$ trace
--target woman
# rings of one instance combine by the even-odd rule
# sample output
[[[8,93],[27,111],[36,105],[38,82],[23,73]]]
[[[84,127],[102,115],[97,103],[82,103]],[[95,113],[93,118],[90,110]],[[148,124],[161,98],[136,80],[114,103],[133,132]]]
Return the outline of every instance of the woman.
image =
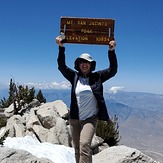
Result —
[[[117,72],[117,61],[115,51],[115,45],[116,45],[115,41],[110,41],[109,44],[108,56],[110,63],[110,67],[104,70],[93,72],[95,69],[96,63],[88,53],[83,53],[76,59],[74,63],[74,67],[77,71],[73,70],[66,66],[65,59],[65,48],[63,45],[62,40],[60,36],[56,37],[56,42],[59,47],[58,60],[57,58],[58,64],[58,68],[66,79],[70,82],[72,86],[71,93],[71,100],[69,120],[71,129],[73,144],[75,151],[75,155],[76,163],[92,163],[92,159],[91,142],[96,129],[97,119],[107,121],[109,120],[109,117],[105,103],[103,95],[103,83],[107,80],[114,76]]]

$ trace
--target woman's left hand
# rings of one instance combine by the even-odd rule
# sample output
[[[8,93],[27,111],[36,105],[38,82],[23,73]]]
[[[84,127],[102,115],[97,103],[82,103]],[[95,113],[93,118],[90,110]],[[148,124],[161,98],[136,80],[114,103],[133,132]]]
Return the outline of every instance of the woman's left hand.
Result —
[[[115,40],[113,40],[109,42],[109,50],[112,51],[115,49],[116,45],[116,44]]]

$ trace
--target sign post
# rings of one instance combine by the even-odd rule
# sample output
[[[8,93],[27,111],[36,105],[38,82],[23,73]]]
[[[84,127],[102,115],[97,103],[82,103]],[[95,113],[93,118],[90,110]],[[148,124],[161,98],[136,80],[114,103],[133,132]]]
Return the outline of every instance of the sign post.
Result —
[[[115,23],[114,19],[109,19],[91,18],[84,18],[66,17],[61,17],[60,22],[60,33],[64,38],[64,42],[67,43],[86,44],[91,44],[108,45],[109,41],[114,40],[114,23]]]

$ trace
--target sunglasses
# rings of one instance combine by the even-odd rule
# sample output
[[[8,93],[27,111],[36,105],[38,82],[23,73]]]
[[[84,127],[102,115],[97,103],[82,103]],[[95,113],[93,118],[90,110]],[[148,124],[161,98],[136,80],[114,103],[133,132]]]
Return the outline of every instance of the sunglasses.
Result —
[[[82,59],[79,61],[79,64],[88,63],[90,64],[90,62],[86,60]]]

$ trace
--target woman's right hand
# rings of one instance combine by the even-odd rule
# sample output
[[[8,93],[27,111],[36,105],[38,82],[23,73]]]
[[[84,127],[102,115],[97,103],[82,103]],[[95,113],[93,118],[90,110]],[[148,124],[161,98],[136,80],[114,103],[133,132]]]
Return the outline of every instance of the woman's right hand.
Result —
[[[57,36],[59,37],[56,37],[56,42],[58,45],[59,46],[63,47],[62,39],[61,36]]]

